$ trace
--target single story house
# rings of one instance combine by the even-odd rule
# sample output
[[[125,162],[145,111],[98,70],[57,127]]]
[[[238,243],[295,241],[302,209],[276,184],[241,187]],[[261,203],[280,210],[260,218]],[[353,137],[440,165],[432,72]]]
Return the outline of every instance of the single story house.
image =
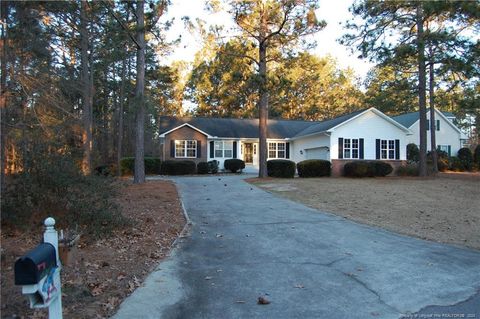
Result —
[[[454,124],[455,116],[449,112],[442,112],[435,109],[435,130],[436,144],[439,149],[446,152],[450,156],[456,156],[459,149],[463,147],[467,138],[463,132]],[[409,129],[413,134],[408,136],[407,143],[415,143],[418,147],[420,143],[419,134],[419,112],[412,112],[393,117],[393,119]],[[427,110],[427,150],[431,150],[430,130],[434,127],[430,124],[430,110]]]
[[[386,161],[397,167],[406,161],[406,146],[411,139],[412,131],[399,122],[391,118],[375,108],[368,108],[325,121],[269,120],[267,141],[268,149],[268,159],[289,159],[297,163],[307,159],[322,159],[331,161],[333,174],[340,176],[344,163],[354,160],[381,160]],[[225,159],[238,158],[246,162],[246,171],[258,170],[259,161],[258,154],[259,134],[258,119],[205,118],[201,117],[184,118],[170,117],[160,117],[160,135],[162,147],[162,160],[192,160],[198,163],[213,160],[219,161],[222,169]]]

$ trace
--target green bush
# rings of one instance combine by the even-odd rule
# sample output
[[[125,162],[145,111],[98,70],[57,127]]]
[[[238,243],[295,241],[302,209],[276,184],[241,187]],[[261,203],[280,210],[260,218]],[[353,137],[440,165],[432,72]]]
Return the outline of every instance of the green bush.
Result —
[[[75,159],[68,154],[60,154],[41,148],[31,155],[26,162],[24,171],[18,174],[8,176],[5,192],[2,197],[1,207],[2,215],[2,225],[16,227],[22,227],[26,230],[30,226],[41,224],[44,218],[51,216],[55,218],[59,228],[74,228],[78,226],[87,237],[99,237],[107,235],[114,229],[127,224],[128,220],[121,215],[114,198],[117,193],[119,185],[114,179],[102,177],[96,175],[84,176],[77,165]]]
[[[474,161],[477,170],[480,170],[480,144],[479,144],[475,147],[473,157],[474,157]]]
[[[195,174],[196,170],[196,165],[194,161],[184,160],[167,160],[162,163],[160,171],[160,174],[165,175],[182,175]]]
[[[299,177],[315,177],[330,176],[331,172],[331,163],[326,160],[322,160],[312,159],[308,160],[302,161],[297,164],[297,169]]]
[[[153,174],[157,175],[160,174],[161,165],[161,161],[160,158],[154,157],[145,157],[144,160],[145,170],[145,174]],[[121,172],[122,175],[133,175],[134,171],[134,164],[135,158],[133,157],[125,157],[120,160],[120,164]]]
[[[271,177],[289,178],[293,178],[295,174],[296,165],[295,162],[288,160],[277,159],[275,160],[271,160],[267,161],[267,175]]]
[[[438,171],[443,172],[447,171],[449,169],[449,165],[450,167],[448,156],[447,158],[441,157],[439,157],[437,167],[438,167]]]
[[[457,157],[451,157],[449,162],[449,169],[453,171],[458,172],[465,171],[465,167],[463,161],[462,161]]]
[[[228,159],[224,161],[224,168],[227,170],[231,171],[232,173],[236,173],[236,172],[245,168],[245,163],[243,160],[237,159]]]
[[[412,164],[408,164],[405,166],[401,166],[397,169],[396,174],[399,176],[418,176],[419,174],[418,165],[414,163],[410,163]]]
[[[218,173],[219,166],[219,162],[217,160],[214,160],[207,162],[208,166],[208,169],[209,173],[214,174]]]
[[[120,160],[120,165],[121,175],[133,175],[134,171],[134,157],[125,157]]]
[[[343,168],[344,176],[351,177],[374,177],[375,175],[375,165],[371,163],[373,162],[363,161],[354,161],[350,162],[347,162],[344,166]]]
[[[117,168],[116,170],[116,165],[112,164],[105,164],[107,165],[102,165],[95,167],[94,172],[96,175],[101,176],[109,176],[111,177],[116,176]]]
[[[371,161],[372,165],[374,165],[374,175],[376,176],[383,177],[388,175],[393,172],[393,168],[389,163],[381,161]]]
[[[393,167],[389,163],[382,161],[353,161],[345,164],[344,167],[344,175],[350,177],[384,177],[393,172]]]
[[[461,148],[458,152],[458,157],[459,159],[462,163],[465,169],[469,171],[472,170],[473,166],[473,156],[472,151],[468,148]]]
[[[411,162],[418,162],[419,160],[419,156],[420,152],[419,149],[417,145],[413,143],[411,143],[407,145],[407,160]]]
[[[197,165],[197,173],[200,174],[208,174],[209,172],[209,164],[206,162],[199,162]]]

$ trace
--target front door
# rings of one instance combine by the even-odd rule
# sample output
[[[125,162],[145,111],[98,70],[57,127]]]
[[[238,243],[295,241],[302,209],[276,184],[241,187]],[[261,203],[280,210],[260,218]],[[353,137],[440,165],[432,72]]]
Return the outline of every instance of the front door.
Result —
[[[253,164],[253,143],[244,143],[244,160],[246,164]]]

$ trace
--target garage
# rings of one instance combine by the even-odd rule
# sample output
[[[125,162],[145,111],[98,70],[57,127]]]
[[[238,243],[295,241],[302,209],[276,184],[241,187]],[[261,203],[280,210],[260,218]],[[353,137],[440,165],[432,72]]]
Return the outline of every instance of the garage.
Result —
[[[305,149],[307,159],[317,159],[328,160],[329,158],[329,152],[328,147],[319,147],[317,148]]]

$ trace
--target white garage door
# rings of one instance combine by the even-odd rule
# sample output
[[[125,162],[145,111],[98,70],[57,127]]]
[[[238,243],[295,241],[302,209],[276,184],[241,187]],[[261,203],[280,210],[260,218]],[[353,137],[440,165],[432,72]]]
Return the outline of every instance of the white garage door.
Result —
[[[320,147],[318,148],[306,149],[306,158],[309,159],[317,159],[328,160],[328,152],[326,147]]]

